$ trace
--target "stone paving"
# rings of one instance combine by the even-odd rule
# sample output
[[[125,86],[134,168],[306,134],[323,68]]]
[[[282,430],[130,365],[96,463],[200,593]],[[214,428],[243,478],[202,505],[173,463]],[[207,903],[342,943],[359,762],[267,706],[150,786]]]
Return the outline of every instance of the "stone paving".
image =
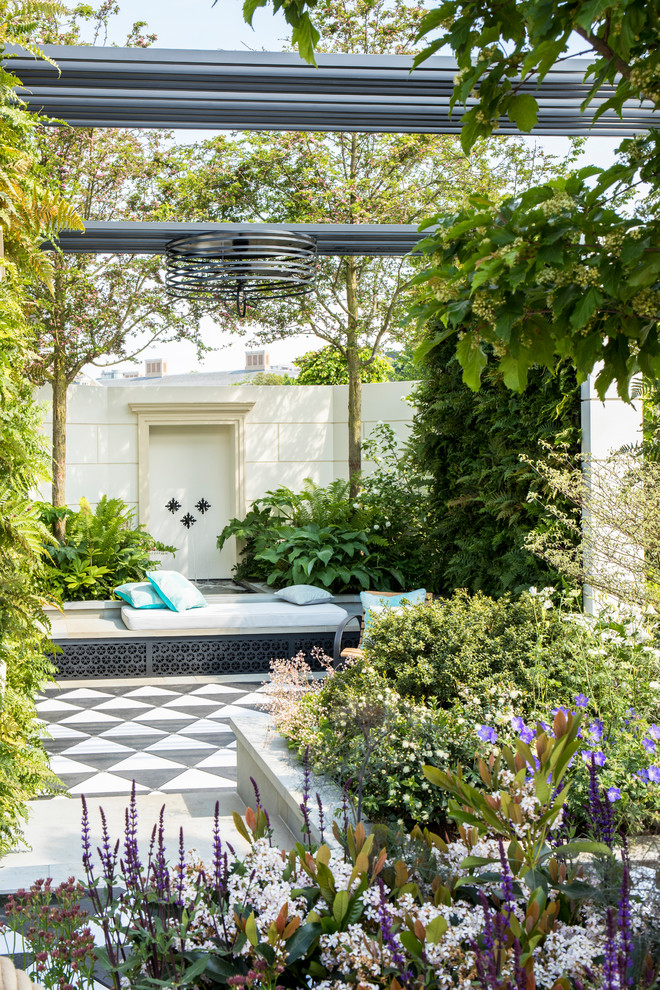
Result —
[[[93,683],[73,688],[52,686],[37,700],[37,713],[47,726],[46,748],[51,757],[51,766],[71,795],[98,796],[129,793],[134,780],[137,792],[160,791],[167,793],[234,788],[236,777],[235,739],[228,720],[239,708],[254,710],[261,697],[250,683],[188,683],[173,678],[158,684],[136,686],[133,681]]]
[[[93,849],[100,843],[101,827],[98,806],[104,807],[112,837],[122,837],[125,808],[132,784],[136,780],[140,844],[146,849],[153,826],[163,805],[166,842],[174,856],[180,827],[184,831],[186,848],[205,860],[211,859],[214,808],[218,801],[222,836],[240,852],[247,846],[233,824],[233,812],[243,813],[246,807],[236,791],[236,748],[229,721],[232,714],[256,715],[265,674],[69,681],[47,687],[38,700],[38,710],[50,736],[45,742],[53,768],[67,788],[67,792],[30,801],[30,817],[25,829],[26,844],[0,858],[0,895],[28,886],[37,878],[50,876],[57,883],[71,876],[82,877],[80,836],[81,794],[89,799]],[[275,815],[271,815],[275,844],[288,847],[294,842],[290,832]]]

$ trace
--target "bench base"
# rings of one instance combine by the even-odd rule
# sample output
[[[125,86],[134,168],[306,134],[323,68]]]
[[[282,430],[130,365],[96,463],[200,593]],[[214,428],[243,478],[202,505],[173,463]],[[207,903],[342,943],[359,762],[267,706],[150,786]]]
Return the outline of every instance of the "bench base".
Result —
[[[312,647],[318,646],[330,657],[333,652],[334,633],[303,633],[298,634],[153,637],[127,638],[83,638],[55,640],[59,651],[53,658],[58,680],[114,677],[177,676],[248,673],[268,673],[271,659],[292,657],[303,651],[312,669],[321,670],[311,656]],[[345,645],[357,645],[358,636],[347,633],[344,638]]]

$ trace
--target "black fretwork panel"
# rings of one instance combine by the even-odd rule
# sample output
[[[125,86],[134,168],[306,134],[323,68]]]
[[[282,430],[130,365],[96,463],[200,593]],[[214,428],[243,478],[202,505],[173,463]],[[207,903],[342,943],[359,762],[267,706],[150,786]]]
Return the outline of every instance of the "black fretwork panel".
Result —
[[[57,678],[62,680],[107,677],[129,677],[249,673],[269,673],[271,659],[292,657],[302,650],[313,669],[322,669],[312,659],[311,653],[313,646],[319,646],[327,655],[332,656],[334,634],[305,632],[296,635],[240,635],[173,637],[154,637],[135,639],[60,640],[57,644],[61,651],[53,658],[58,670]],[[343,645],[357,645],[359,635],[347,633],[344,637]]]

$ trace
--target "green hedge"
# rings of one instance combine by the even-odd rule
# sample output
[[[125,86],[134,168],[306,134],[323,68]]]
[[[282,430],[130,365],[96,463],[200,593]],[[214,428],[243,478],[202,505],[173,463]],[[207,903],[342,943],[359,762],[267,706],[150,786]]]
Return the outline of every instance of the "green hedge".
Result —
[[[527,502],[529,492],[542,484],[531,469],[520,460],[522,454],[538,460],[542,455],[540,441],[565,444],[577,453],[580,447],[580,394],[573,370],[560,367],[555,374],[539,369],[531,371],[527,390],[519,395],[506,388],[493,364],[486,370],[480,392],[474,393],[462,382],[462,371],[454,356],[455,345],[449,340],[430,351],[424,359],[425,378],[413,394],[417,409],[411,443],[421,467],[430,477],[427,528],[429,576],[426,586],[443,595],[461,587],[496,595],[554,583],[558,576],[524,548],[524,538],[531,529],[550,525],[541,506]]]

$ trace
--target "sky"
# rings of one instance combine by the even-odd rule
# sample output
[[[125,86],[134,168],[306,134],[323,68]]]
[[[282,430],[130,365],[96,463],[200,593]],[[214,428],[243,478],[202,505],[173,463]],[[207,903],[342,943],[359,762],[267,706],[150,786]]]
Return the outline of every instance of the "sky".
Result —
[[[281,14],[273,15],[271,7],[257,10],[253,20],[254,30],[243,21],[242,0],[220,0],[213,6],[212,0],[139,0],[135,4],[120,0],[120,13],[112,20],[110,41],[118,41],[129,31],[135,19],[146,20],[149,31],[158,35],[154,47],[188,49],[259,50],[281,50],[288,47],[288,28]],[[167,361],[169,372],[231,370],[244,367],[246,339],[223,335],[210,319],[201,324],[205,342],[219,349],[205,355],[202,364],[197,361],[194,345],[186,343],[154,346],[140,355],[141,361],[148,357],[161,357]],[[310,335],[301,335],[276,342],[268,347],[272,365],[289,365],[293,358],[307,351],[323,346],[323,342]],[[613,160],[613,152],[620,138],[589,138],[586,144],[584,158],[579,164],[609,165]],[[561,157],[568,151],[568,138],[533,138],[547,151]],[[181,138],[186,141],[209,138],[213,131],[187,132]],[[95,378],[101,373],[97,368],[88,367],[84,370]],[[112,367],[135,370],[135,365],[123,363]]]

